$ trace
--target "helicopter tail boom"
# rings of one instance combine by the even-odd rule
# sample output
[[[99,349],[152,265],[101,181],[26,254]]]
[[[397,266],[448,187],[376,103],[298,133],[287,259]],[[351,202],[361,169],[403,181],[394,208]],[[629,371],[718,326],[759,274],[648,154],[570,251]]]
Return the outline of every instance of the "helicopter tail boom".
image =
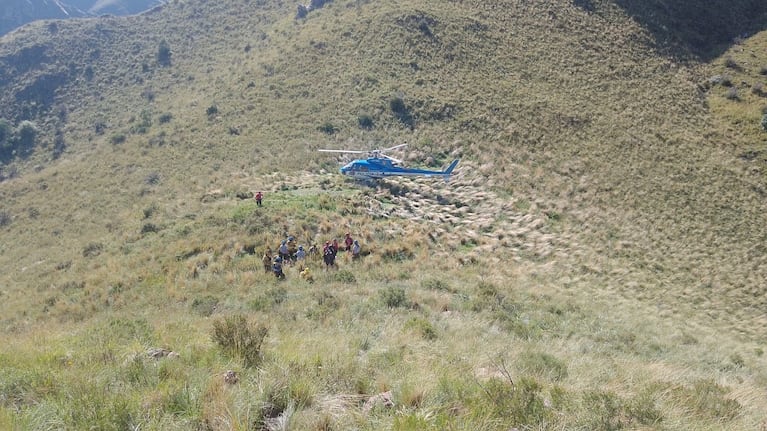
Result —
[[[442,172],[447,176],[448,176],[452,173],[454,169],[457,165],[459,163],[460,159],[455,159],[448,167],[447,169]]]

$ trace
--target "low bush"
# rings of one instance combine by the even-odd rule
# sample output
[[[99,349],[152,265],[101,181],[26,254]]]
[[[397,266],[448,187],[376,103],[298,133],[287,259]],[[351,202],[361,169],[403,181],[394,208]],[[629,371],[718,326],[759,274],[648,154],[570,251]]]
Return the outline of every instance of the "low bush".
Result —
[[[413,330],[420,334],[422,338],[430,341],[437,339],[437,333],[435,329],[431,323],[427,320],[423,318],[417,317],[413,317],[406,322],[404,326],[405,330]]]
[[[328,135],[332,135],[336,133],[339,129],[329,122],[327,122],[318,127],[318,130]]]
[[[352,284],[356,282],[356,278],[352,272],[348,270],[340,270],[334,274],[334,279],[339,282],[348,284]]]
[[[219,302],[217,298],[211,295],[207,295],[200,298],[195,298],[191,305],[191,310],[203,317],[208,317],[212,315],[216,309]]]
[[[125,134],[121,133],[115,133],[117,134],[113,134],[110,138],[110,142],[115,145],[121,144],[125,142],[127,138]]]
[[[233,315],[220,320],[216,320],[213,324],[213,332],[212,336],[213,340],[222,350],[225,354],[239,359],[243,361],[244,366],[251,367],[258,365],[261,361],[262,357],[261,347],[264,340],[268,333],[268,329],[263,325],[251,322],[243,315]]]
[[[404,288],[395,287],[391,286],[379,291],[379,296],[386,307],[390,308],[405,307],[410,303],[408,302]]]
[[[358,117],[358,124],[360,128],[366,130],[370,130],[374,128],[374,122],[373,118],[369,115],[363,114]]]

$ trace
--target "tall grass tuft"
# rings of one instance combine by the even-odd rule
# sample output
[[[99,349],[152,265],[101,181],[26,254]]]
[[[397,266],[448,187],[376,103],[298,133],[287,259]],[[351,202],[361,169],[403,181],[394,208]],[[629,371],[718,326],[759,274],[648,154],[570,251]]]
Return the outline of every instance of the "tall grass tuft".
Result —
[[[264,340],[268,333],[268,329],[265,326],[255,323],[248,322],[247,318],[243,315],[237,315],[227,316],[223,319],[216,320],[213,325],[213,341],[222,349],[225,354],[238,358],[243,361],[245,367],[253,367],[259,364],[262,359],[261,347]]]

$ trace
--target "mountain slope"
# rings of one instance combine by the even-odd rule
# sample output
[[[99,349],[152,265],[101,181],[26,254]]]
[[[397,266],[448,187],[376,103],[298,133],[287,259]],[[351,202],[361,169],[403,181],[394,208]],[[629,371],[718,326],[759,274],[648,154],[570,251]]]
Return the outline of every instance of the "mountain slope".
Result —
[[[755,393],[764,377],[764,283],[767,276],[763,154],[766,136],[744,119],[758,117],[761,97],[755,91],[733,102],[710,77],[727,72],[756,86],[764,59],[763,32],[731,48],[741,69],[719,70],[728,62],[696,63],[716,56],[731,30],[699,43],[692,35],[702,28],[694,16],[675,35],[667,23],[687,19],[679,4],[672,19],[636,2],[466,2],[334,1],[297,20],[295,7],[281,2],[177,1],[147,15],[58,22],[55,33],[39,22],[4,37],[0,46],[0,115],[15,127],[32,120],[39,131],[37,148],[3,165],[0,262],[4,335],[36,333],[52,321],[82,332],[106,324],[133,334],[148,325],[149,340],[186,345],[188,361],[169,372],[174,385],[192,375],[194,390],[206,391],[206,408],[188,407],[212,424],[226,397],[200,376],[204,361],[226,364],[209,345],[209,321],[186,315],[210,303],[213,318],[241,310],[271,322],[276,335],[264,368],[276,374],[286,362],[302,380],[289,380],[297,411],[319,424],[325,412],[342,429],[355,415],[334,415],[325,395],[366,394],[394,386],[405,405],[397,414],[438,427],[440,421],[473,430],[482,418],[508,426],[574,423],[585,429],[667,425],[684,429],[752,428],[763,420]],[[371,259],[342,267],[353,275],[318,272],[319,287],[306,287],[292,272],[284,289],[261,277],[253,253],[293,232],[306,244],[340,235],[347,229],[365,239]],[[460,155],[459,175],[448,185],[405,180],[365,189],[333,177],[338,161],[315,153],[318,148],[378,148],[408,141],[407,163],[439,165]],[[518,414],[491,394],[507,386],[478,386],[455,375],[504,377],[505,360],[514,361],[514,372],[541,384],[559,419]],[[310,369],[312,351],[343,377],[341,390]],[[264,188],[268,211],[260,212],[235,196]],[[763,16],[764,7],[750,2],[735,2],[733,15]],[[140,378],[130,385],[134,398],[157,389]],[[166,414],[173,394],[151,394]],[[327,339],[342,340],[340,358],[327,350]],[[422,398],[405,382],[427,380]],[[114,343],[124,353],[147,340]],[[301,381],[312,388],[313,400],[300,399]],[[711,401],[722,410],[688,410]],[[406,428],[394,414],[380,420]],[[34,349],[19,342],[14,348],[33,356]],[[360,127],[361,117],[372,121],[373,128]],[[469,397],[449,391],[451,387],[464,388]],[[125,371],[108,358],[105,367]],[[269,374],[270,385],[285,383]]]
[[[0,6],[0,36],[10,32],[19,27],[30,22],[38,20],[80,18],[102,14],[127,15],[136,14],[150,9],[161,4],[160,0],[133,0],[129,1],[117,0],[66,0],[6,0]]]

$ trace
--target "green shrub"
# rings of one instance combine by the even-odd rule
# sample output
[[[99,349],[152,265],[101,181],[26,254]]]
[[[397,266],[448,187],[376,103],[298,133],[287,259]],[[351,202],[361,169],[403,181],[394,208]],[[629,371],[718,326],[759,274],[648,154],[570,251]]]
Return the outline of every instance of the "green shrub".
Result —
[[[432,324],[427,320],[423,318],[417,317],[413,317],[407,321],[403,327],[407,330],[413,330],[417,332],[425,339],[430,341],[437,338],[437,333]]]
[[[453,292],[453,290],[447,282],[443,280],[435,278],[431,278],[421,281],[421,287],[425,289],[441,291],[448,292]]]
[[[213,340],[222,350],[227,355],[238,358],[243,361],[245,367],[251,367],[259,364],[262,358],[261,347],[264,340],[269,330],[263,325],[248,322],[247,318],[243,315],[233,315],[221,320],[216,320],[213,324],[213,332],[212,336]]]
[[[219,302],[217,298],[210,295],[208,295],[201,298],[195,298],[191,305],[191,309],[198,314],[204,317],[208,317],[212,315],[216,308]]]
[[[623,422],[627,419],[624,414],[624,409],[623,402],[618,396],[611,392],[593,391],[584,393],[582,410],[584,425],[587,429],[610,431],[615,431],[621,429],[627,424]]]
[[[475,408],[484,410],[494,417],[510,419],[513,423],[528,425],[524,428],[536,429],[535,425],[544,423],[551,413],[545,405],[541,392],[542,386],[535,380],[528,377],[521,377],[513,382],[497,378],[493,378],[481,384],[483,399],[474,401],[483,403]]]
[[[219,111],[217,105],[213,104],[206,109],[206,113],[208,117],[212,117],[218,114]]]
[[[340,270],[334,274],[334,279],[339,282],[348,284],[352,284],[356,282],[356,278],[352,272],[348,270]]]
[[[404,307],[408,305],[408,301],[406,297],[405,291],[403,288],[395,287],[388,287],[378,292],[380,297],[385,306],[389,308]]]
[[[168,123],[172,120],[173,116],[171,113],[163,113],[158,117],[158,121],[160,124],[164,124]]]
[[[115,145],[121,144],[125,142],[127,138],[125,134],[121,133],[115,133],[117,134],[113,134],[110,138],[110,142]]]
[[[360,128],[366,130],[370,130],[374,128],[374,121],[372,117],[368,115],[364,114],[358,117],[358,124]]]
[[[329,122],[327,122],[322,125],[318,127],[318,130],[328,135],[331,135],[336,133],[339,129]]]
[[[401,97],[395,97],[390,100],[390,108],[396,118],[402,123],[406,125],[412,129],[415,125],[415,120],[413,115],[410,110],[406,105],[404,101]]]

